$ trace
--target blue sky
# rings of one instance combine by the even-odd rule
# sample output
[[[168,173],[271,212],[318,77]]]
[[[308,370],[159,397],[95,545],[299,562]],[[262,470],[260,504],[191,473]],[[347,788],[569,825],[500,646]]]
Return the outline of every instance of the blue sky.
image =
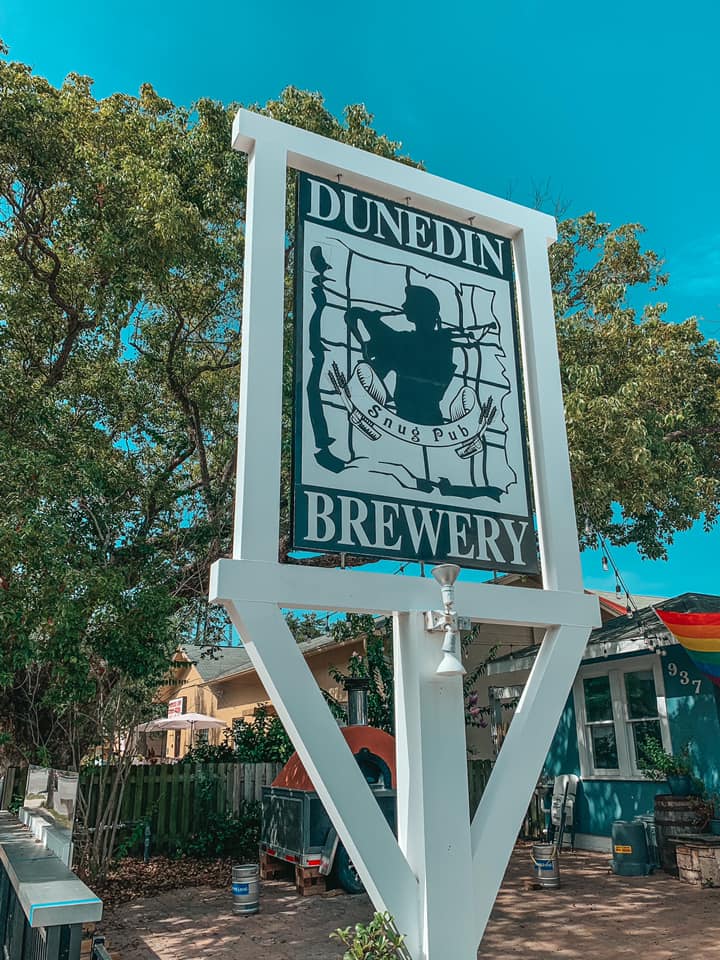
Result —
[[[152,82],[160,93],[184,104],[202,96],[251,104],[274,98],[288,84],[323,92],[330,109],[339,114],[347,103],[363,101],[375,116],[377,129],[403,142],[404,150],[436,174],[523,202],[531,202],[537,184],[564,201],[571,215],[594,209],[603,221],[644,223],[647,244],[665,257],[672,281],[664,293],[672,321],[698,314],[705,335],[720,337],[720,190],[718,186],[717,55],[720,9],[708,0],[692,4],[607,2],[600,4],[517,2],[491,5],[446,0],[444,4],[369,2],[348,7],[280,2],[250,3],[112,2],[6,0],[0,7],[0,33],[14,58],[27,62],[56,84],[71,70],[95,77],[98,97],[118,91],[135,93],[142,82]],[[667,563],[641,561],[632,548],[612,552],[632,592],[672,595],[688,590],[719,593],[716,556],[720,550],[720,532],[704,533],[699,527],[678,536]],[[614,576],[602,572],[599,555],[583,557],[587,586],[614,590]]]

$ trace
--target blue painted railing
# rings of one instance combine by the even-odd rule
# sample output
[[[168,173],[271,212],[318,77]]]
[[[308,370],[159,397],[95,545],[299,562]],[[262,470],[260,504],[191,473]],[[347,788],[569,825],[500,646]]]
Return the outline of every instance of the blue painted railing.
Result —
[[[102,903],[68,868],[56,855],[35,840],[29,830],[12,815],[3,811],[0,815],[0,956],[6,960],[80,960],[82,924],[99,920],[102,914]],[[95,960],[105,960],[99,953]]]

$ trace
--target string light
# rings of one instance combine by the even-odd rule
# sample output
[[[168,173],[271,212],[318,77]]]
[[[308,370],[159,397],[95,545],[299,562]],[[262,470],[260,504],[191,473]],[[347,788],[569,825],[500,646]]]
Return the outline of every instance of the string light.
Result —
[[[602,553],[602,558],[601,562],[603,571],[607,571],[611,567],[615,577],[615,587],[616,597],[619,602],[622,598],[623,594],[625,595],[627,613],[632,616],[638,611],[637,605],[634,600],[630,591],[622,576],[618,567],[613,559],[605,539],[599,532],[597,535]]]

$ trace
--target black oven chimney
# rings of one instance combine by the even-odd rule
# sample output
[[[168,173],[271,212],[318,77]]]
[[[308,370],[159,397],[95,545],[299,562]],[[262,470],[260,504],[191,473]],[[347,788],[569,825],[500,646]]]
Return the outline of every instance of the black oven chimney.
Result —
[[[368,725],[368,700],[369,680],[366,678],[347,678],[344,683],[344,686],[348,696],[347,705],[347,726],[361,725]]]

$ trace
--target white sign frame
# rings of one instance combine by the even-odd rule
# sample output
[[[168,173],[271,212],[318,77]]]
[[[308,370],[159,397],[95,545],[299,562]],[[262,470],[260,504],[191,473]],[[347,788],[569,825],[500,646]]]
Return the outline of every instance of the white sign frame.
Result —
[[[546,247],[556,237],[554,220],[547,215],[242,109],[233,127],[233,147],[249,156],[237,485],[233,557],[213,565],[209,599],[223,604],[243,638],[248,653],[377,909],[391,912],[414,960],[469,960],[475,956],[529,800],[578,667],[591,627],[599,623],[598,599],[583,594]],[[426,632],[423,612],[440,606],[439,588],[433,580],[288,565],[278,563],[287,171],[290,167],[343,183],[454,220],[466,220],[512,241],[519,297],[519,324],[538,535],[544,590],[458,582],[456,593],[457,613],[474,621],[544,627],[547,633],[472,825],[468,813],[464,717],[461,678],[435,676],[440,656],[438,637]],[[282,616],[281,607],[394,614],[398,835],[396,843]]]

